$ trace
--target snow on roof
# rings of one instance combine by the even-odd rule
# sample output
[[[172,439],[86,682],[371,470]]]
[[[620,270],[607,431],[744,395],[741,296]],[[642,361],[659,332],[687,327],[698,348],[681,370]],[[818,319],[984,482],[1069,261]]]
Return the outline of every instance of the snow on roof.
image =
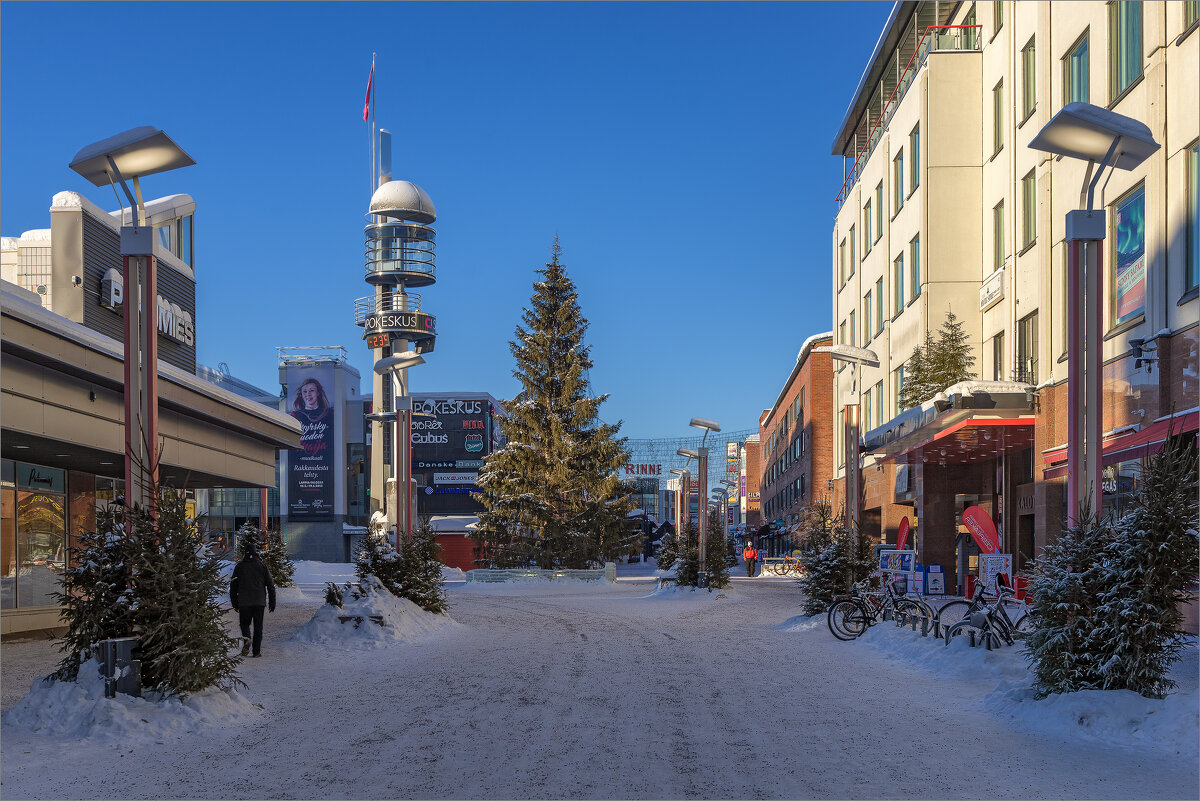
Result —
[[[49,243],[51,239],[51,230],[48,228],[34,229],[26,231],[21,235],[18,241],[18,246],[28,246],[34,243]]]
[[[435,515],[430,518],[430,524],[434,531],[440,533],[457,533],[474,530],[480,519],[475,515]]]
[[[796,363],[798,364],[803,361],[811,347],[818,341],[825,339],[832,339],[834,333],[831,331],[813,335],[807,338],[802,345],[796,357]]]
[[[81,209],[109,227],[115,232],[119,233],[122,223],[121,215],[124,209],[109,213],[78,193],[71,191],[65,191],[54,194],[50,212],[75,209]],[[194,272],[189,265],[155,241],[154,246],[154,255],[159,262],[167,265],[194,281],[195,277]],[[152,216],[181,204],[181,199],[191,202],[194,210],[194,203],[189,195],[171,195],[144,202],[147,214]]]

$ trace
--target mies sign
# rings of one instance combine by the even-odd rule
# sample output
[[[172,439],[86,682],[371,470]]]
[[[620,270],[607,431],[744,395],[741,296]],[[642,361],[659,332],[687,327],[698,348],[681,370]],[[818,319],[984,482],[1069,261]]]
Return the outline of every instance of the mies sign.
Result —
[[[487,446],[492,426],[489,401],[482,399],[417,399],[413,398],[413,411],[424,416],[413,419],[411,441],[414,465],[427,464],[456,465],[461,462],[482,460],[488,452]]]

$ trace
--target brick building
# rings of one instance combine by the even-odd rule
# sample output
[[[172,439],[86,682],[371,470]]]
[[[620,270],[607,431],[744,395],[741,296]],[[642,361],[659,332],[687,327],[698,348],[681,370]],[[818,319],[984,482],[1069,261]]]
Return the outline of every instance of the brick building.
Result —
[[[797,525],[804,510],[815,501],[833,502],[830,491],[833,472],[832,410],[832,364],[829,354],[814,352],[815,347],[832,345],[832,331],[808,337],[801,347],[794,366],[772,407],[764,411],[760,419],[761,466],[760,493],[763,520],[773,523],[774,534],[759,545],[765,555],[776,556],[798,543]]]

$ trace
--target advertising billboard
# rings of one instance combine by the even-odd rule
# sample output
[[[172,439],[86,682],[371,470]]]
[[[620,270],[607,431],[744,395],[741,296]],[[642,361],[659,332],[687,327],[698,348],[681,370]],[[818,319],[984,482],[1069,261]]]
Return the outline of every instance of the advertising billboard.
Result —
[[[411,437],[413,468],[419,470],[454,470],[477,469],[483,466],[483,459],[490,451],[488,444],[492,435],[490,402],[486,399],[426,398],[413,397],[414,418]]]
[[[1146,291],[1145,282],[1145,195],[1144,186],[1117,203],[1113,224],[1115,229],[1115,305],[1113,325],[1118,325],[1143,313],[1145,308]]]
[[[334,516],[334,470],[336,447],[336,415],[329,398],[334,386],[334,368],[331,363],[291,364],[286,367],[286,385],[291,393],[286,410],[301,424],[301,448],[289,451],[288,466],[288,516],[291,521],[329,521]]]

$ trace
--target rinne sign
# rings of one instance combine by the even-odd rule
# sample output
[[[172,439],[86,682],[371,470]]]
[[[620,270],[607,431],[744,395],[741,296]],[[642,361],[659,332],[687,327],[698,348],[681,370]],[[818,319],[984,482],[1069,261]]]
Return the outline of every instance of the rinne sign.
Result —
[[[662,475],[662,464],[628,464],[624,466],[624,476],[658,476]]]

